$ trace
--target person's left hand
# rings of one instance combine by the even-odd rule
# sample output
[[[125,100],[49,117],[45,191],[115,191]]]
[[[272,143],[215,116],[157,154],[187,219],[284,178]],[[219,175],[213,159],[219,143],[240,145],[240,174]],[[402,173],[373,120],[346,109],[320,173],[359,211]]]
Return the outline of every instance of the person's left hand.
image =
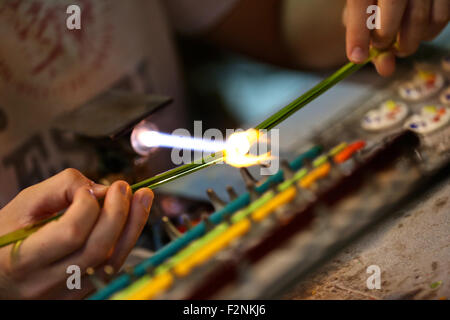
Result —
[[[116,181],[109,187],[95,184],[75,169],[68,169],[40,183],[23,190],[0,211],[0,236],[33,224],[62,210],[67,209],[58,220],[50,222],[24,240],[15,248],[11,245],[0,248],[0,298],[11,299],[49,299],[82,298],[92,291],[93,285],[85,274],[88,267],[95,268],[97,274],[103,277],[103,266],[110,265],[117,272],[135,244],[147,220],[154,195],[150,189],[144,188],[132,194],[130,187],[125,181]],[[74,265],[79,266],[81,288],[70,290],[67,286],[68,273],[67,268]],[[104,197],[104,204],[100,205],[97,199]]]

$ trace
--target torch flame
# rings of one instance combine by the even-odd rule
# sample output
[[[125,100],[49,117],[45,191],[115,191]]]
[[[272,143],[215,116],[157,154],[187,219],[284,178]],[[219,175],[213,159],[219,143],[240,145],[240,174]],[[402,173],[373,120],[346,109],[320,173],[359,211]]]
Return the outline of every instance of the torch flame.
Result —
[[[262,163],[264,161],[272,159],[270,152],[260,155],[256,156],[249,153],[251,148],[255,142],[261,142],[259,131],[251,129],[244,132],[237,132],[232,134],[228,139],[226,143],[226,147],[224,151],[224,161],[228,164],[235,167],[246,167]]]
[[[196,138],[185,136],[172,135],[151,130],[139,130],[135,136],[135,143],[148,149],[160,147],[177,148],[189,150],[195,150],[207,152],[222,152],[224,162],[235,167],[245,167],[259,164],[272,158],[269,152],[261,155],[254,155],[250,153],[252,146],[258,142],[267,142],[260,135],[260,131],[253,129],[249,129],[251,130],[235,132],[228,138],[226,142]]]

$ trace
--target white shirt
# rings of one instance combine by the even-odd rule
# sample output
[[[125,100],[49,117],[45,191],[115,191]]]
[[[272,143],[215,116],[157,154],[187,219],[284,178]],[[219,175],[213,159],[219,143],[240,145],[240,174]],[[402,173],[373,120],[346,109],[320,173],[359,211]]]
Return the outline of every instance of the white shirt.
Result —
[[[49,129],[52,120],[60,114],[74,109],[114,86],[124,86],[135,91],[163,94],[173,97],[176,102],[158,115],[156,121],[162,126],[171,125],[171,117],[182,117],[184,99],[181,73],[173,40],[173,30],[186,34],[197,34],[203,32],[215,24],[232,9],[237,0],[129,0],[125,1],[111,0],[23,0],[19,1],[5,1],[0,4],[0,181],[0,205],[4,205],[16,195],[19,190],[44,179],[67,167],[75,167],[81,169],[92,167],[96,160],[92,152],[77,144],[70,135]],[[70,30],[66,28],[67,6],[75,3],[81,7],[81,30]]]

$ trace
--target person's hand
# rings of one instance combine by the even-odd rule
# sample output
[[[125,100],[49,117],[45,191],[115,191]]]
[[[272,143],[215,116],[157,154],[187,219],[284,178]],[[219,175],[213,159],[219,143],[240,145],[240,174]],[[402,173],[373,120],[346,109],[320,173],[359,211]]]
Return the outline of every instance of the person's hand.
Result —
[[[391,75],[395,69],[395,57],[405,57],[414,53],[422,41],[429,41],[436,37],[448,23],[450,18],[450,0],[347,0],[347,6],[344,12],[344,22],[346,26],[346,48],[348,57],[352,62],[361,63],[368,58],[370,45],[378,49],[385,50],[374,62],[378,72],[384,76]],[[371,4],[380,6],[381,24],[381,29],[369,30],[366,24],[368,18],[367,9]]]
[[[67,208],[66,212],[57,220],[47,224],[24,240],[18,246],[10,245],[0,249],[0,298],[50,299],[83,298],[94,288],[85,274],[86,269],[91,267],[101,273],[105,265],[111,265],[117,272],[136,242],[147,220],[154,194],[148,188],[139,190],[133,196],[128,184],[123,181],[118,181],[107,187],[93,183],[76,170],[68,169],[51,178],[22,191],[7,205],[0,212],[0,235],[2,235],[37,222]],[[66,273],[69,265],[79,265],[82,274],[80,290],[67,288],[66,282],[70,274]],[[102,209],[97,199],[105,197]]]

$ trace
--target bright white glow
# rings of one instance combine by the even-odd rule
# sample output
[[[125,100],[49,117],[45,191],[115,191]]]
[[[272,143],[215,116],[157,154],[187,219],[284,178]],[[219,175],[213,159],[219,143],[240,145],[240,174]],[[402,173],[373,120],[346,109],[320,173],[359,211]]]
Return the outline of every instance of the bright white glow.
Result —
[[[162,147],[177,148],[189,150],[193,150],[213,152],[218,152],[226,149],[226,144],[220,141],[206,140],[195,138],[183,136],[177,136],[163,133],[155,131],[141,131],[138,136],[139,141],[145,146],[149,148],[158,147]]]
[[[250,154],[251,147],[259,141],[259,132],[253,129],[242,132],[236,132],[231,135],[226,142],[218,140],[206,140],[198,138],[193,138],[189,136],[172,135],[152,130],[136,130],[134,138],[132,140],[143,149],[148,150],[160,147],[173,148],[177,148],[185,150],[192,150],[215,153],[220,152],[224,152],[224,159],[227,164],[237,167],[244,167],[254,165],[271,159],[270,153],[263,154],[258,156]]]
[[[238,154],[243,155],[247,154],[250,150],[251,146],[251,144],[248,133],[246,132],[240,132],[232,134],[228,139],[227,142],[227,150],[230,154],[230,149],[232,149],[234,153]]]
[[[254,144],[258,142],[259,138],[259,133],[256,129],[251,129],[244,132],[237,132],[231,135],[228,139],[227,143],[227,147],[225,151],[225,162],[230,165],[237,167],[245,167],[255,165],[267,160],[271,159],[270,153],[265,154],[257,156],[249,153],[251,148]]]

